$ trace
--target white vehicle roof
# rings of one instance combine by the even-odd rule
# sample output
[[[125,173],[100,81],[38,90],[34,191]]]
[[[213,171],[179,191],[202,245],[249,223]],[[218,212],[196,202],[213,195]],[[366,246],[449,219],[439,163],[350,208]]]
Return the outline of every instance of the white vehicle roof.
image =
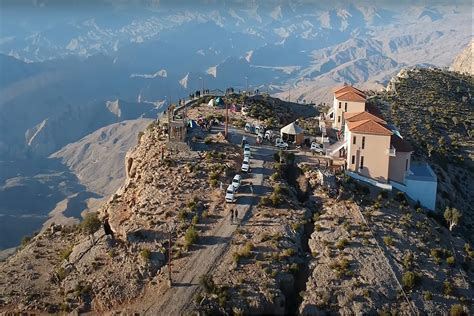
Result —
[[[237,180],[240,181],[241,179],[241,175],[237,174],[236,174],[233,179],[233,180]]]
[[[248,165],[249,161],[249,157],[244,157],[243,162],[243,163],[247,163]]]
[[[227,191],[231,191],[234,192],[234,186],[231,184],[230,184],[227,189]]]

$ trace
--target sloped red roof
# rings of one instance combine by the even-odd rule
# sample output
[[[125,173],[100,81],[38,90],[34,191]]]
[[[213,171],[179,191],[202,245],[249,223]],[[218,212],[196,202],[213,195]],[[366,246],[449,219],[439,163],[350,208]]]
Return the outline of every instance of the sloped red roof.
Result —
[[[364,92],[352,86],[346,85],[342,86],[341,86],[333,88],[332,90],[334,94],[342,94],[346,92],[352,91],[352,92],[360,94],[361,96],[365,96]]]
[[[365,96],[364,96],[357,92],[351,91],[345,91],[347,92],[340,93],[336,93],[335,96],[337,100],[344,101],[360,102],[364,102],[366,101]]]
[[[406,141],[397,135],[395,134],[394,133],[391,137],[391,146],[392,146],[397,150],[395,151],[404,152],[412,152],[413,150],[413,148],[410,143]]]
[[[364,112],[347,112],[343,113],[344,119],[348,122],[352,122],[364,120],[374,120],[374,121],[379,123],[386,124],[386,121],[366,111],[362,111]]]
[[[351,132],[366,134],[370,134],[387,136],[391,136],[393,133],[388,129],[380,123],[375,121],[371,119],[365,119],[367,120],[363,120],[351,122],[347,122],[348,127]]]

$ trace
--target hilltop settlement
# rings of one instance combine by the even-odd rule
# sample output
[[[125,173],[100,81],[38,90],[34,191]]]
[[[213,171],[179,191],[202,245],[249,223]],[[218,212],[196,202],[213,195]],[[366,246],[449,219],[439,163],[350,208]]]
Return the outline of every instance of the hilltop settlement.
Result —
[[[349,85],[334,87],[332,104],[310,105],[288,102],[258,92],[200,91],[170,107],[140,134],[138,145],[127,153],[125,160],[126,181],[96,213],[87,213],[80,224],[67,226],[53,223],[37,235],[25,238],[20,249],[0,264],[0,313],[81,313],[102,314],[106,312],[145,315],[216,314],[233,315],[256,314],[291,314],[314,315],[336,314],[467,315],[473,312],[474,251],[468,225],[473,208],[442,195],[449,182],[447,167],[426,153],[427,145],[414,136],[415,128],[393,118],[407,99],[407,88],[418,89],[419,76],[438,82],[460,80],[449,88],[457,92],[450,96],[467,115],[458,119],[459,135],[472,139],[472,77],[442,70],[413,69],[402,72],[384,92],[364,91]],[[463,157],[458,176],[472,189],[472,141],[457,156]]]

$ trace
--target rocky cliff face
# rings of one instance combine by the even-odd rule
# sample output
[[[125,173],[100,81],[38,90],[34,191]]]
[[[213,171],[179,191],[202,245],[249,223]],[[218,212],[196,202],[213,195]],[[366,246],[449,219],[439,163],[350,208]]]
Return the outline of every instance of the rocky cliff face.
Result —
[[[474,40],[472,40],[465,48],[454,60],[450,68],[451,70],[463,73],[467,73],[473,75],[474,75]]]
[[[70,227],[54,224],[25,244],[19,252],[0,264],[0,311],[14,311],[23,310],[56,312],[60,310],[99,311],[108,310],[140,296],[145,286],[157,276],[164,264],[168,237],[168,224],[175,221],[175,252],[184,254],[189,250],[184,237],[194,215],[205,211],[211,214],[222,209],[222,195],[216,194],[218,189],[209,186],[209,174],[214,173],[224,181],[228,183],[230,175],[226,170],[235,169],[234,162],[237,155],[235,146],[216,140],[214,145],[218,152],[205,156],[184,146],[178,148],[169,144],[157,124],[151,124],[141,136],[139,144],[126,155],[125,164],[126,179],[124,184],[99,210],[100,223],[94,229],[96,233],[90,234],[90,223]],[[203,223],[202,230],[207,226]]]

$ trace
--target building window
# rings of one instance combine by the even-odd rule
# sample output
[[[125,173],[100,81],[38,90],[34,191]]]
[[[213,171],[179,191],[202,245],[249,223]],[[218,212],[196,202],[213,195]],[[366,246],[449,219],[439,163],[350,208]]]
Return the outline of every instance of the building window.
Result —
[[[363,136],[362,139],[362,149],[366,148],[365,147],[365,136]]]
[[[338,115],[338,123],[340,123],[341,119],[340,115],[339,117]]]
[[[408,159],[406,159],[406,162],[405,171],[409,170],[408,169]]]
[[[345,104],[345,110],[347,113],[347,101]]]
[[[354,164],[355,164],[355,155],[352,155],[351,163]]]
[[[363,169],[364,167],[364,156],[361,156],[360,165],[360,169]]]
[[[339,102],[339,109],[341,109],[342,102]]]
[[[356,144],[356,136],[353,136],[353,144]]]

